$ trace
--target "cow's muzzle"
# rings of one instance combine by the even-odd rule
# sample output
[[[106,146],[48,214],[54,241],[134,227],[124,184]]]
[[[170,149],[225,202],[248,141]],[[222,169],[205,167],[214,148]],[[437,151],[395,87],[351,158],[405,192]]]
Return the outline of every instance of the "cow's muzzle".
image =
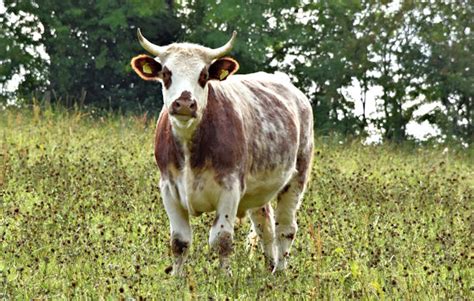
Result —
[[[191,93],[187,92],[189,91],[184,91],[179,98],[174,101],[173,102],[171,106],[171,115],[187,117],[196,117],[197,108],[197,104],[195,100],[191,97]]]

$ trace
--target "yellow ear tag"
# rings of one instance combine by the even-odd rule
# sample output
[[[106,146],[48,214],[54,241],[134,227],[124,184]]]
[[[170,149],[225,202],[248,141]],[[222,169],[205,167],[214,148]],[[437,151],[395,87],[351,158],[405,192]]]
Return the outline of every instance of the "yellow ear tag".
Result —
[[[224,80],[229,74],[229,71],[224,69],[222,69],[219,76],[220,80]]]
[[[152,74],[153,73],[152,70],[151,65],[150,67],[149,63],[145,63],[142,67],[143,72],[148,74]]]

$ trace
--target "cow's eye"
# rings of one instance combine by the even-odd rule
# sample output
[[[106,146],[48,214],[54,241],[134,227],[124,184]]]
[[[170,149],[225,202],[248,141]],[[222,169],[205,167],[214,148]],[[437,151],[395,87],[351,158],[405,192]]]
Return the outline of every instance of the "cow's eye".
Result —
[[[198,82],[200,86],[204,88],[207,82],[209,76],[207,68],[205,66],[201,72],[199,76]]]
[[[168,89],[170,87],[171,83],[172,72],[165,66],[163,69],[162,74],[162,78],[164,86]]]

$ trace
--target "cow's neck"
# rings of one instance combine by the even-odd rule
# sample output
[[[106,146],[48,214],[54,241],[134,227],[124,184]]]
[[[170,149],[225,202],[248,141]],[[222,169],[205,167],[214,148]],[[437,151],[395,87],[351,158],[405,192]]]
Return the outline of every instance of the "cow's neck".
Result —
[[[199,121],[195,119],[192,119],[187,122],[188,123],[172,122],[172,127],[173,133],[174,135],[181,144],[182,145],[187,145],[192,138],[197,127],[199,123]]]

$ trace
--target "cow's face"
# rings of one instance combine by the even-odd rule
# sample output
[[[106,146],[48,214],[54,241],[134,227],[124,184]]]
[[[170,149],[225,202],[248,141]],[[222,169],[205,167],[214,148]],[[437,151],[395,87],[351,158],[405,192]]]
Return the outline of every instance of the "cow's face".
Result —
[[[159,55],[154,58],[146,55],[140,55],[132,59],[131,66],[142,79],[160,81],[163,85],[163,93],[164,105],[170,114],[172,125],[176,128],[187,128],[199,121],[207,104],[207,98],[208,92],[207,83],[212,80],[224,80],[230,75],[236,72],[239,66],[235,60],[227,57],[219,57],[229,50],[235,36],[225,45],[218,49],[211,49],[198,45],[186,43],[173,44],[163,47],[153,45],[141,36],[139,31],[139,40],[143,47],[151,53]],[[229,49],[221,49],[225,46]]]

